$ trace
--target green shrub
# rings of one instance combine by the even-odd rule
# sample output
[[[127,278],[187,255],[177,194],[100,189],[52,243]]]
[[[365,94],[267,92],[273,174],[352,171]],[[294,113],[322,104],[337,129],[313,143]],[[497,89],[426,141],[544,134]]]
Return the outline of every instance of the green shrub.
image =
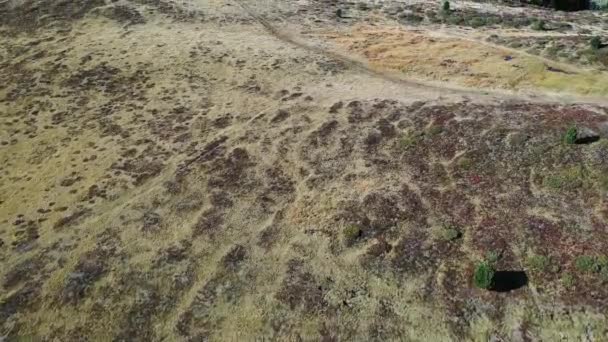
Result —
[[[573,166],[571,167],[565,168],[555,173],[547,175],[543,181],[543,186],[557,190],[575,190],[585,186],[586,176],[585,170],[579,166]]]
[[[575,282],[574,276],[570,273],[566,273],[562,276],[561,281],[565,288],[570,288],[574,286]]]
[[[598,36],[594,36],[590,41],[591,49],[594,50],[599,50],[601,46],[601,38]]]
[[[464,19],[462,17],[458,16],[450,16],[447,21],[448,21],[449,24],[455,25],[459,25],[463,23],[464,21]]]
[[[499,261],[501,257],[501,253],[494,251],[489,251],[488,253],[487,251],[485,258],[488,264],[493,265]]]
[[[447,241],[453,241],[459,239],[462,235],[460,231],[454,227],[447,225],[445,225],[438,230],[436,234],[436,237],[442,240]]]
[[[546,25],[545,21],[541,20],[537,20],[532,23],[532,28],[533,30],[542,31],[546,30]]]
[[[534,21],[528,18],[516,18],[511,22],[511,26],[514,27],[519,28],[531,25]]]
[[[480,17],[474,17],[470,22],[469,20],[469,25],[475,28],[480,27],[486,25],[486,21],[484,18]]]
[[[489,289],[492,287],[494,278],[495,271],[493,267],[486,262],[478,264],[475,270],[474,277],[474,283],[476,287],[483,289]]]
[[[449,13],[450,11],[450,2],[446,0],[446,1],[443,2],[442,9],[444,12]]]
[[[461,169],[465,171],[469,170],[471,169],[473,165],[473,161],[469,158],[465,156],[460,158],[459,158],[457,162],[457,166]]]
[[[422,22],[424,19],[424,17],[415,14],[409,13],[405,14],[403,14],[399,16],[401,20],[408,22],[416,24]]]
[[[399,142],[402,148],[407,149],[408,149],[415,146],[421,141],[424,139],[424,132],[411,130],[409,130],[402,134]]]
[[[544,272],[548,270],[551,264],[551,260],[549,257],[541,255],[531,255],[526,260],[529,267],[534,270],[540,272]]]
[[[362,236],[362,228],[357,225],[349,225],[343,229],[343,236],[345,245],[349,246],[353,244],[358,238]]]
[[[436,124],[432,125],[427,129],[428,136],[434,136],[442,133],[444,129],[443,128],[441,125],[434,125]]]
[[[487,25],[497,25],[501,23],[503,18],[495,16],[492,16],[488,18],[487,17],[485,21]]]
[[[585,256],[579,256],[575,261],[575,265],[578,270],[582,272],[592,273],[597,272],[600,270],[600,265],[596,262],[596,258],[589,256],[583,255]]]

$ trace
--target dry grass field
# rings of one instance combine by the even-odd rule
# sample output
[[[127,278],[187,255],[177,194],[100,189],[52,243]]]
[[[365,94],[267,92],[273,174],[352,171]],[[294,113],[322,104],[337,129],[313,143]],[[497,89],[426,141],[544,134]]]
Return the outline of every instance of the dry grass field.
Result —
[[[453,1],[449,12],[437,1],[352,2],[323,0],[82,0],[0,0],[0,341],[593,341],[608,341],[608,48],[591,49],[589,42],[596,35],[608,41],[608,12],[566,12],[485,2]],[[476,287],[476,271],[483,263],[495,271],[490,289]]]

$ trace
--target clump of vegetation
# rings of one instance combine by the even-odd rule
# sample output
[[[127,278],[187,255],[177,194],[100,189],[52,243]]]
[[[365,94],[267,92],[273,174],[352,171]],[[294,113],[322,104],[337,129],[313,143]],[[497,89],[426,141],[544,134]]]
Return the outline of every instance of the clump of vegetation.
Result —
[[[598,273],[603,276],[604,275],[608,275],[608,257],[604,256],[595,256],[583,255],[576,258],[575,262],[575,266],[578,271],[585,273]]]
[[[419,143],[424,137],[424,132],[409,130],[408,130],[401,136],[400,140],[400,144],[402,148],[407,149],[413,147]]]
[[[569,127],[565,135],[564,139],[565,143],[570,144],[575,144],[577,138],[578,130],[576,126],[573,126]]]
[[[589,274],[593,274],[598,275],[604,280],[608,280],[608,256],[593,256],[583,255],[576,258],[575,262],[575,266],[578,271]]]
[[[408,22],[416,24],[421,23],[424,19],[424,17],[414,14],[410,13],[406,13],[401,15],[400,14],[400,18],[405,21]]]
[[[530,268],[538,272],[545,272],[549,270],[551,266],[551,258],[543,255],[538,255],[534,254],[536,255],[532,255],[527,258],[526,262]]]
[[[473,279],[475,286],[481,289],[491,289],[494,284],[495,269],[495,265],[501,257],[501,253],[494,251],[488,251],[485,256],[485,260],[481,262],[476,266]]]
[[[573,275],[570,273],[566,273],[562,276],[561,281],[564,287],[568,288],[572,288],[575,284],[575,280]]]
[[[448,21],[449,24],[456,25],[460,25],[464,23],[465,19],[460,16],[450,16],[447,21]]]
[[[584,169],[580,166],[573,166],[564,169],[560,171],[549,175],[544,178],[543,182],[543,186],[557,190],[575,190],[581,188],[585,183],[585,173]]]
[[[546,29],[546,22],[540,19],[535,21],[532,24],[532,29],[538,31],[545,31]]]
[[[601,47],[601,38],[598,36],[594,36],[590,41],[591,49],[594,50],[599,50]]]
[[[486,25],[486,21],[484,18],[480,17],[474,17],[469,23],[470,26],[475,28],[480,27]]]
[[[494,267],[490,263],[486,262],[481,262],[483,263],[478,264],[475,270],[474,277],[474,282],[475,286],[481,289],[490,289],[493,284],[495,272]]]
[[[442,133],[443,131],[443,127],[440,125],[432,124],[427,130],[428,135],[431,136],[437,135]]]
[[[462,236],[462,234],[459,229],[453,226],[449,225],[444,225],[436,231],[436,238],[437,238],[441,240],[451,242],[449,241],[454,241],[458,239]]]
[[[473,161],[469,158],[465,156],[458,159],[457,164],[458,167],[463,170],[466,171],[471,169],[473,165]]]
[[[362,235],[362,228],[357,225],[349,225],[344,228],[343,232],[343,236],[344,242],[346,246],[350,246],[355,243],[357,239],[359,239]]]
[[[486,254],[485,258],[488,264],[493,265],[499,261],[501,257],[501,253],[494,251],[490,251]]]
[[[442,8],[443,12],[447,13],[451,12],[450,11],[451,6],[449,1],[444,1],[442,5]]]

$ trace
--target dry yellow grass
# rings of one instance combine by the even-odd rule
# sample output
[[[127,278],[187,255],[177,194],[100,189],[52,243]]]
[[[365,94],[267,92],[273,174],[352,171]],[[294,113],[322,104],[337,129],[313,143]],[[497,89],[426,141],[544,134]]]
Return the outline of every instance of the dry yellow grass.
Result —
[[[479,89],[507,89],[522,93],[535,93],[539,90],[603,97],[608,95],[608,75],[604,72],[584,70],[549,62],[529,55],[471,40],[466,40],[444,35],[430,36],[420,31],[387,26],[356,26],[352,30],[324,33],[320,35],[333,41],[342,48],[362,56],[375,68],[399,71],[409,76],[423,80],[438,81]]]

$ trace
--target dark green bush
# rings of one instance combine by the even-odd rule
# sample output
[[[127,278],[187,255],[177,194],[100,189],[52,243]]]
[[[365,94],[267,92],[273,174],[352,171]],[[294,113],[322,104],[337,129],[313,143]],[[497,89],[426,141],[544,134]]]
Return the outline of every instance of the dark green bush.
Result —
[[[478,264],[475,270],[474,277],[474,283],[476,287],[483,289],[489,289],[492,287],[494,278],[495,270],[491,265],[486,262],[481,262],[483,263]]]
[[[532,23],[532,28],[533,30],[542,31],[546,30],[546,25],[545,21],[541,20],[537,20]]]
[[[595,257],[590,256],[582,255],[584,256],[579,256],[575,261],[575,265],[578,270],[582,272],[587,272],[592,273],[597,272],[600,270],[600,266],[596,261]]]
[[[443,4],[442,8],[444,12],[450,12],[450,2],[448,1],[444,1]]]
[[[590,41],[590,43],[592,50],[599,50],[601,46],[601,38],[598,36],[594,36]]]
[[[484,18],[480,17],[474,17],[469,23],[469,25],[475,28],[480,27],[486,25],[486,21]]]
[[[573,144],[576,142],[577,134],[577,129],[575,126],[571,126],[567,131],[565,135],[564,139],[567,144]]]
[[[454,25],[458,25],[462,24],[465,20],[461,16],[456,15],[448,17],[448,23]]]

